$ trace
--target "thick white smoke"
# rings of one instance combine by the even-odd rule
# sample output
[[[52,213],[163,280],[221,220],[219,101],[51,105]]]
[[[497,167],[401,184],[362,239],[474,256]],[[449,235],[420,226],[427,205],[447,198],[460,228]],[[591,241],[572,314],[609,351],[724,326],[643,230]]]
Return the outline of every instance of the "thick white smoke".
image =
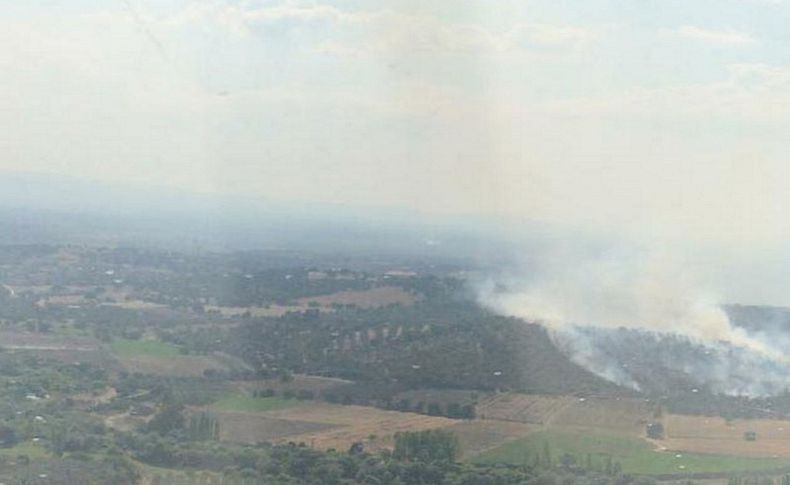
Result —
[[[783,352],[771,343],[777,340],[770,335],[763,333],[753,335],[743,328],[732,325],[726,313],[721,307],[714,289],[705,287],[696,276],[692,266],[663,250],[616,249],[576,251],[560,248],[552,248],[528,259],[520,269],[493,277],[478,285],[479,300],[486,306],[501,314],[541,323],[550,329],[558,345],[578,363],[607,379],[635,388],[639,387],[620,363],[615,362],[590,339],[587,333],[578,331],[582,327],[595,327],[608,329],[633,328],[651,332],[681,335],[721,353],[724,347],[739,349],[738,365],[721,358],[691,364],[685,361],[683,371],[710,380],[711,386],[722,392],[732,393],[763,394],[762,389],[782,390],[790,383],[785,365],[789,363]],[[782,372],[764,373],[766,364],[781,364]],[[748,372],[758,383],[749,383]]]

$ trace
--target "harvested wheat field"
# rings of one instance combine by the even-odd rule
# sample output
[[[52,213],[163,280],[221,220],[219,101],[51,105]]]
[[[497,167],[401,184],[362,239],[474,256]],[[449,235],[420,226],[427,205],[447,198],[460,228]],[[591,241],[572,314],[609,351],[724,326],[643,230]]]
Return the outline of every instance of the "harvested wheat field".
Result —
[[[552,396],[512,393],[494,395],[482,401],[477,408],[477,415],[481,418],[524,423],[541,424],[547,424],[556,413],[573,403],[574,398],[566,396]]]
[[[295,439],[291,437],[314,434],[329,430],[338,426],[325,423],[283,419],[269,417],[259,413],[227,412],[214,412],[220,423],[220,439],[224,441],[253,444],[260,442],[306,441],[302,439]]]
[[[236,317],[248,314],[253,317],[279,317],[291,312],[304,312],[308,310],[316,310],[322,312],[330,312],[335,311],[334,305],[350,305],[362,308],[374,308],[383,307],[394,304],[411,305],[421,299],[399,287],[387,286],[363,290],[351,290],[316,296],[299,298],[293,304],[287,305],[271,304],[264,307],[258,306],[244,307],[207,305],[203,307],[206,312],[216,312],[225,317]]]
[[[221,434],[227,440],[251,443],[267,440],[277,442],[304,442],[316,448],[346,450],[355,442],[365,442],[367,449],[386,448],[392,446],[392,434],[403,431],[416,431],[453,426],[459,422],[453,419],[377,409],[372,407],[335,405],[316,402],[288,408],[258,413],[219,413]],[[256,426],[260,426],[261,434],[257,436],[254,430]],[[276,431],[272,432],[268,427],[276,427]]]
[[[353,305],[362,308],[373,308],[387,306],[393,304],[400,304],[407,305],[412,304],[418,300],[414,294],[410,293],[399,287],[391,286],[384,286],[366,290],[350,291],[343,291],[326,295],[302,298],[297,301],[303,305],[316,304],[320,306],[330,306],[335,304],[342,305]]]
[[[666,439],[655,441],[659,446],[672,450],[676,450],[744,456],[767,457],[790,457],[790,420],[776,420],[768,419],[727,421],[723,418],[679,415],[669,415],[664,419]],[[751,442],[745,438],[745,433],[755,432],[755,439]]]
[[[598,428],[622,432],[633,435],[643,435],[645,431],[645,426],[654,419],[655,405],[643,399],[618,397],[588,397],[586,398],[575,398],[567,405],[561,408],[551,419],[552,424],[559,426]]]

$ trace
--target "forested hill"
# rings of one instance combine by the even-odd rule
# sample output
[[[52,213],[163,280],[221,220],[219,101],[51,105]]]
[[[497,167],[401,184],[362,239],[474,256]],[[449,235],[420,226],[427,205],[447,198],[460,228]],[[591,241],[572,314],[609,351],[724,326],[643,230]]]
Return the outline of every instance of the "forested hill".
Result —
[[[395,306],[369,310],[351,308],[332,313],[309,312],[288,314],[282,317],[249,319],[232,334],[236,352],[259,369],[288,369],[294,372],[342,377],[384,389],[423,388],[510,389],[542,393],[609,392],[622,390],[573,363],[555,347],[544,328],[515,319],[497,316],[468,301],[449,298],[438,298],[420,302],[412,306]]]

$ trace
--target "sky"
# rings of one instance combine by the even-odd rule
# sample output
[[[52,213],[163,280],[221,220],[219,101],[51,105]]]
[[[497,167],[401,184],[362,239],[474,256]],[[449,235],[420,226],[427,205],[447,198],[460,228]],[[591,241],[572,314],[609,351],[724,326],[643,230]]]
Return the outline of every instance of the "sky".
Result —
[[[448,214],[489,214],[617,233],[637,240],[693,242],[743,254],[756,251],[781,260],[790,237],[790,219],[782,209],[789,207],[790,153],[790,2],[782,0],[433,0],[301,1],[161,0],[0,0],[0,172],[36,172],[287,200],[405,208]]]

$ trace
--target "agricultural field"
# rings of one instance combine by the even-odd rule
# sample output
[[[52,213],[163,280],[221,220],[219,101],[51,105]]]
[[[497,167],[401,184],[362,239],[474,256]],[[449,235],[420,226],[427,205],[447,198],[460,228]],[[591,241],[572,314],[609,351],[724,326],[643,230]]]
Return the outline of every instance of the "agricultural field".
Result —
[[[217,313],[224,317],[236,317],[249,314],[252,317],[279,317],[284,315],[289,312],[304,312],[308,307],[293,305],[285,305],[271,304],[264,306],[253,306],[249,307],[205,305],[203,310],[208,313]]]
[[[416,431],[448,427],[459,422],[448,418],[384,410],[369,407],[333,405],[317,402],[310,406],[301,406],[268,413],[269,416],[284,419],[323,423],[338,426],[324,432],[304,434],[288,438],[288,440],[303,441],[321,449],[348,449],[354,442],[363,441],[369,450],[392,447],[392,434],[403,431]]]
[[[199,377],[204,375],[205,371],[210,370],[225,370],[227,367],[210,356],[177,355],[177,356],[128,355],[124,356],[120,356],[119,360],[122,366],[127,372],[165,376],[188,377]]]
[[[166,305],[142,300],[131,299],[129,300],[124,300],[102,303],[102,305],[119,307],[120,308],[131,310],[158,310],[167,308]]]
[[[342,379],[316,376],[302,375],[297,374],[284,381],[280,378],[260,379],[252,381],[241,381],[235,384],[241,392],[251,394],[257,391],[272,390],[279,394],[286,392],[298,393],[300,391],[308,391],[312,392],[316,395],[347,385],[352,384],[352,381]]]
[[[52,456],[43,446],[31,441],[24,441],[26,442],[17,443],[15,446],[7,448],[0,448],[0,456],[5,457],[14,458],[21,455],[25,455],[31,458],[47,458]]]
[[[37,298],[35,304],[39,307],[62,307],[79,308],[86,305],[93,306],[99,305],[112,306],[133,310],[153,310],[166,308],[166,305],[142,300],[131,288],[114,285],[112,286],[69,286],[63,287],[41,286],[5,286],[14,295],[33,295]]]
[[[40,306],[45,305],[68,306],[77,306],[85,304],[87,302],[83,294],[79,293],[77,294],[53,295],[45,297],[37,303]]]
[[[551,396],[511,393],[493,395],[483,400],[477,407],[477,414],[479,418],[535,424],[548,424],[558,412],[574,403],[575,398],[567,396]]]
[[[351,305],[363,308],[376,308],[396,304],[409,305],[418,301],[418,297],[410,293],[399,287],[391,286],[383,286],[366,290],[348,291],[343,291],[326,295],[301,298],[297,300],[300,305],[316,305],[322,307],[330,307],[333,305]]]
[[[285,399],[273,397],[267,398],[257,398],[240,394],[227,396],[211,405],[212,409],[221,411],[254,413],[272,411],[289,408],[301,405],[303,402],[293,399]]]
[[[510,442],[524,437],[530,433],[540,430],[540,425],[492,420],[472,420],[459,423],[445,429],[456,434],[460,442],[463,459],[469,460],[485,452],[499,447]]]
[[[612,430],[635,436],[644,436],[646,424],[654,420],[656,405],[644,399],[619,397],[610,398],[589,397],[572,399],[567,405],[561,407],[550,419],[551,424],[559,426],[585,427]]]
[[[600,431],[596,432],[586,429],[560,428],[536,432],[479,455],[473,461],[479,463],[533,464],[537,460],[546,461],[547,454],[553,462],[563,459],[601,470],[619,465],[624,473],[659,475],[701,473],[724,473],[766,470],[777,470],[790,467],[790,458],[765,458],[682,452],[656,449],[654,445],[646,440]]]
[[[137,340],[115,339],[110,346],[111,350],[126,371],[147,374],[186,377],[198,377],[204,375],[205,371],[210,369],[219,370],[228,369],[226,364],[213,356],[195,355],[184,355],[180,353],[178,347],[162,342],[153,340]]]
[[[646,424],[651,421],[655,410],[655,405],[643,399],[619,397],[590,397],[556,396],[510,393],[503,393],[486,396],[477,407],[477,414],[480,418],[533,424],[611,429],[626,431],[634,435],[643,435]]]
[[[366,290],[344,291],[318,296],[299,298],[291,305],[271,304],[264,306],[253,306],[249,307],[206,305],[204,308],[206,312],[216,312],[225,317],[233,317],[248,314],[253,317],[279,317],[291,312],[302,312],[312,309],[324,312],[334,311],[336,305],[350,305],[362,308],[377,308],[394,304],[411,305],[418,301],[418,297],[398,287],[390,286],[385,286]]]
[[[406,391],[396,394],[391,400],[396,403],[406,399],[412,405],[419,403],[437,403],[444,409],[448,404],[455,403],[462,406],[467,405],[476,405],[487,398],[488,393],[477,391],[446,389],[422,389]]]
[[[19,285],[1,284],[8,291],[11,296],[16,297],[27,294],[32,295],[40,295],[45,294],[51,291],[52,287],[51,285]]]
[[[176,470],[148,465],[141,462],[135,462],[141,475],[141,485],[148,485],[162,484],[173,485],[191,485],[195,484],[208,485],[218,485],[227,484],[220,473],[206,471],[184,470]]]
[[[609,461],[618,462],[625,473],[657,474],[723,473],[781,469],[790,466],[790,420],[728,420],[718,417],[672,415],[656,418],[656,406],[643,399],[626,398],[570,397],[500,394],[484,400],[478,408],[478,415],[489,422],[533,423],[533,429],[526,429],[521,437],[515,432],[499,436],[491,432],[491,446],[478,453],[466,452],[465,457],[475,462],[488,463],[502,462],[515,464],[530,463],[543,459],[547,446],[556,461],[567,454],[566,458],[580,464],[604,469]],[[644,439],[646,423],[662,420],[667,438],[659,440]],[[472,430],[478,425],[473,422],[457,426],[463,436],[464,426]],[[746,432],[755,432],[756,438],[753,442],[745,439]],[[471,442],[476,440],[462,437],[462,441]]]
[[[261,442],[285,442],[289,441],[310,443],[310,441],[305,441],[304,437],[322,433],[337,427],[337,425],[326,423],[310,421],[302,421],[294,419],[282,419],[271,417],[262,413],[231,412],[221,411],[212,413],[219,419],[220,427],[219,437],[221,441],[248,444],[255,444]]]
[[[36,356],[47,359],[51,359],[69,364],[76,362],[91,363],[112,369],[118,365],[106,352],[102,351],[98,341],[90,337],[57,333],[39,333],[23,331],[1,331],[0,336],[0,349],[11,355],[28,356]]]
[[[267,440],[275,442],[305,442],[316,448],[346,450],[355,442],[364,442],[368,450],[392,447],[392,434],[402,431],[414,431],[452,426],[460,422],[452,419],[359,406],[344,406],[312,401],[284,400],[268,398],[242,398],[235,396],[220,401],[209,408],[218,417],[220,424],[220,436],[222,440],[246,443],[255,443]]]
[[[707,453],[718,453],[744,456],[773,458],[778,457],[790,459],[790,420],[757,419],[751,420],[736,420],[728,421],[720,417],[712,417],[673,415],[667,415],[664,420],[666,439],[655,441],[660,446],[668,449]],[[748,432],[753,432],[757,435],[755,441],[747,441],[744,434]]]
[[[140,340],[120,339],[114,339],[111,345],[112,352],[121,357],[136,356],[173,357],[180,355],[178,347],[164,342],[153,340]]]
[[[0,333],[0,348],[11,350],[52,351],[86,352],[97,351],[99,347],[98,343],[94,338],[86,337],[30,332],[18,332],[4,331]]]

